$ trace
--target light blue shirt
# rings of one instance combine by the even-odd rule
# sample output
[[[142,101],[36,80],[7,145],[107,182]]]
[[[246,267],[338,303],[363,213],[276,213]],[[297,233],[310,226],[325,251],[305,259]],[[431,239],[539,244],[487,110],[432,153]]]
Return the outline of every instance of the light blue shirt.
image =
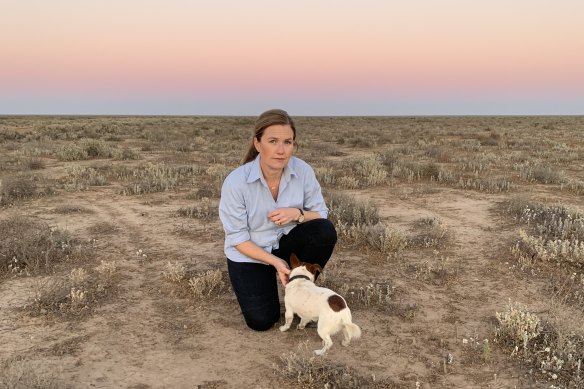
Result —
[[[320,187],[313,170],[307,163],[296,157],[291,157],[283,172],[280,182],[279,193],[276,202],[272,196],[260,168],[260,154],[256,159],[237,168],[226,177],[222,187],[219,208],[219,216],[222,222],[225,234],[224,252],[228,259],[237,262],[265,263],[253,259],[240,252],[234,247],[244,242],[250,240],[260,247],[269,252],[279,247],[279,241],[282,236],[289,233],[297,224],[293,222],[283,226],[278,226],[268,219],[268,214],[275,209],[289,207],[318,212],[323,218],[327,218],[328,212]]]

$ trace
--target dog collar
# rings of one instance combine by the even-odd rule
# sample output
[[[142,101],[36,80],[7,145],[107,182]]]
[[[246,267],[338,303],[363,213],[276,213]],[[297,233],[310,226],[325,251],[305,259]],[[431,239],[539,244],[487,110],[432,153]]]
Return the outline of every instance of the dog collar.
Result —
[[[296,275],[292,277],[287,281],[290,282],[291,282],[296,279],[304,279],[309,280],[311,279],[307,276],[303,275]]]

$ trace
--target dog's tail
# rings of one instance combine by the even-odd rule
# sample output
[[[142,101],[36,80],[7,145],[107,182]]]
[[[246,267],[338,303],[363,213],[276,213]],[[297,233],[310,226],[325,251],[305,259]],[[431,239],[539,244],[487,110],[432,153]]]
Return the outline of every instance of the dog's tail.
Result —
[[[347,323],[346,325],[345,323],[345,328],[349,334],[350,338],[353,339],[357,339],[361,337],[361,330],[359,326],[353,323]]]
[[[342,321],[344,328],[347,332],[348,333],[350,338],[353,339],[357,339],[361,337],[361,330],[359,326],[353,323],[350,314],[344,317],[343,317]]]

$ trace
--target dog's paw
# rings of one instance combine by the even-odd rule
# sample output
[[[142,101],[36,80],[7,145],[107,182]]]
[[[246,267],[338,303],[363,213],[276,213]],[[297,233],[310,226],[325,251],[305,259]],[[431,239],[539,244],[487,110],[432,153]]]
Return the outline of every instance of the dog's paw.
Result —
[[[320,349],[318,350],[314,350],[314,353],[319,356],[321,356],[325,354],[326,352],[326,350]]]
[[[298,324],[297,328],[298,330],[302,330],[305,329],[305,325]]]
[[[341,342],[342,346],[346,347],[350,344],[350,340],[344,340]]]
[[[289,328],[289,326],[283,325],[279,327],[279,330],[282,332],[284,332],[288,330]]]

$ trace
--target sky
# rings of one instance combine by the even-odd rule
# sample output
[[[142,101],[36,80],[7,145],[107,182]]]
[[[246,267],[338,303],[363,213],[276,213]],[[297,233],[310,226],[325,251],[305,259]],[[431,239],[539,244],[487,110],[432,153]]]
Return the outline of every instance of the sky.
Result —
[[[21,114],[124,115],[256,115],[270,108],[283,108],[293,115],[584,115],[584,0],[501,0],[479,1],[457,0],[299,0],[287,2],[274,0],[0,0],[0,115]]]

